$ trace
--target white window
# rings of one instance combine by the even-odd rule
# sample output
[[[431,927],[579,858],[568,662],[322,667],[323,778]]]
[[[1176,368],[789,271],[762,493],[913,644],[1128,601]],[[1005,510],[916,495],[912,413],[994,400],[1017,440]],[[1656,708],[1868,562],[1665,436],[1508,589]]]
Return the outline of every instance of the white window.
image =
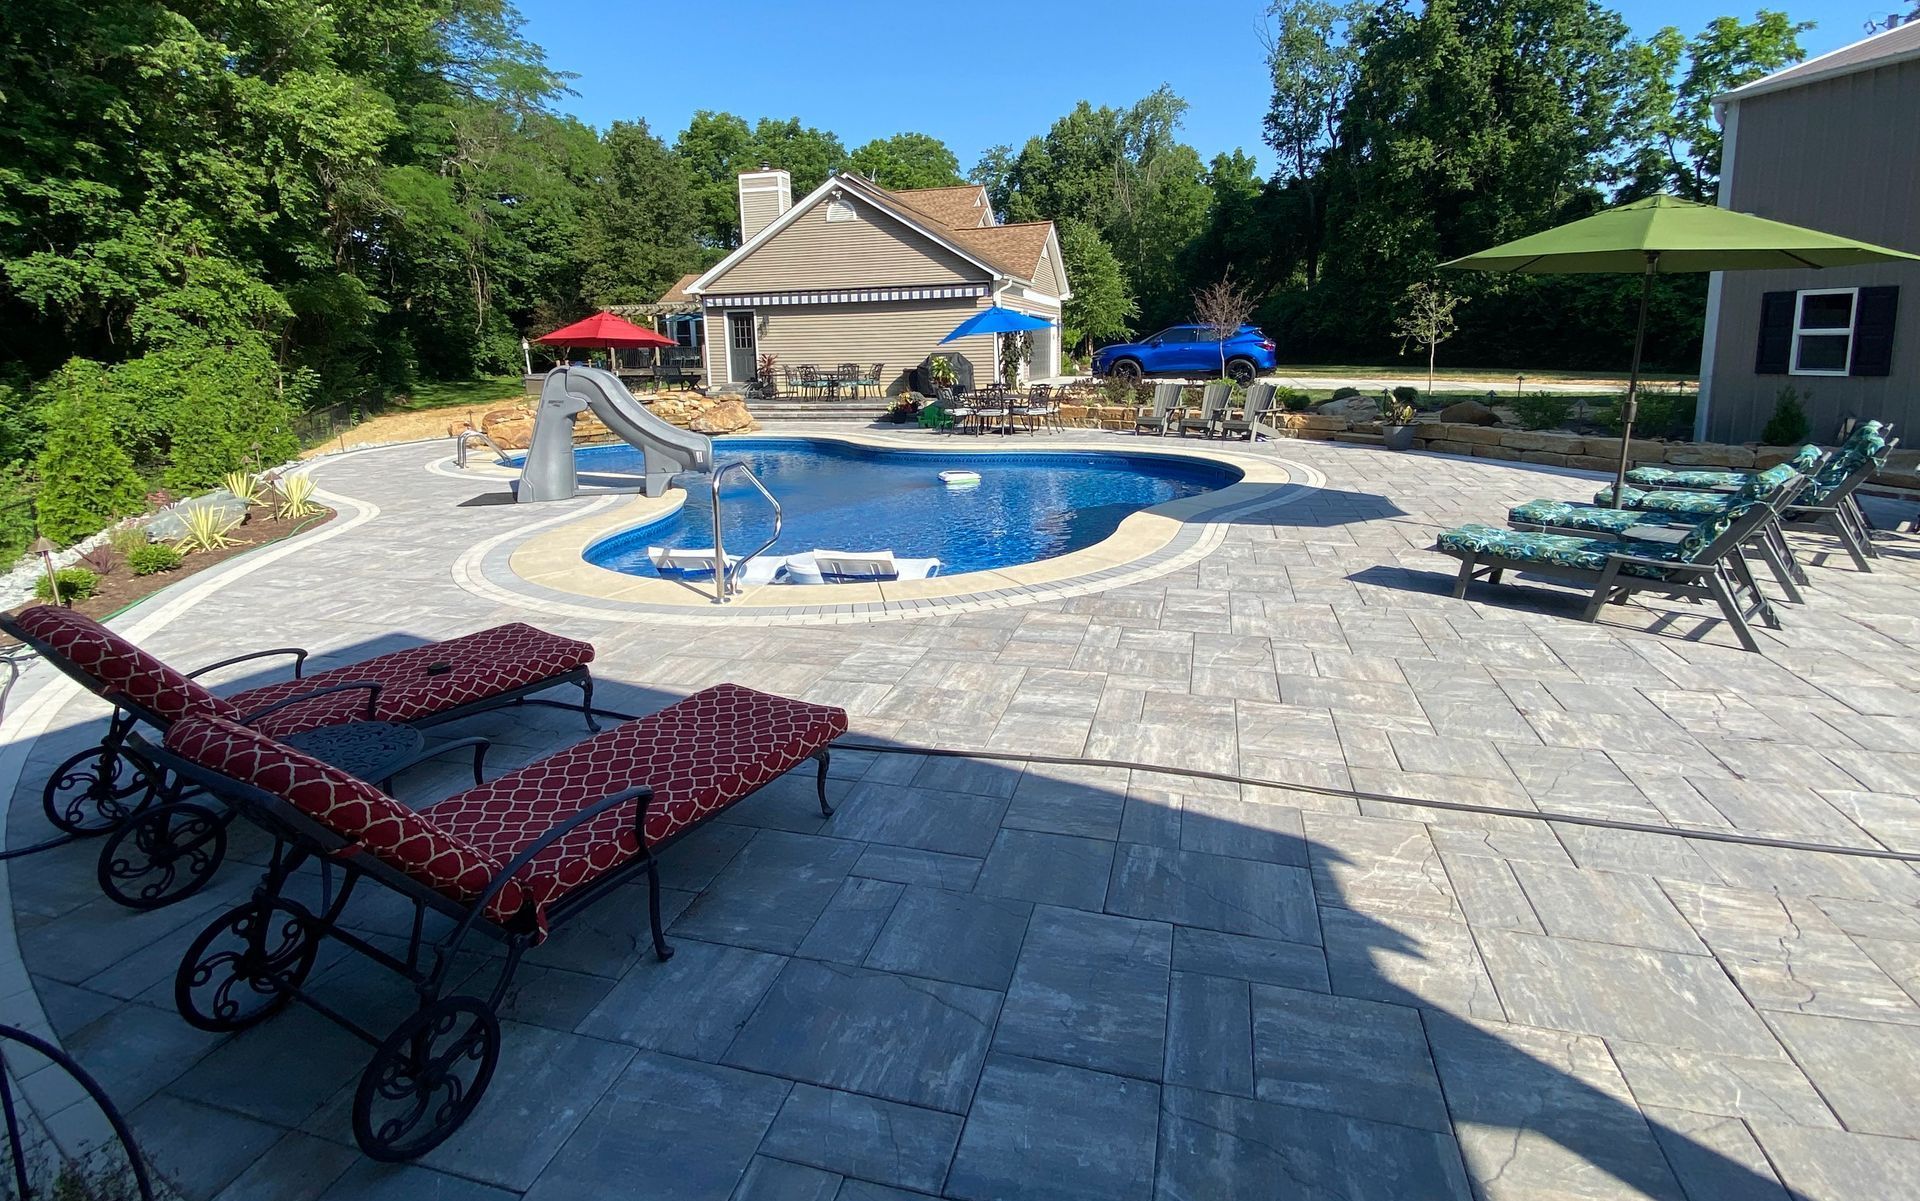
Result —
[[[830,222],[857,220],[857,214],[851,202],[843,197],[837,196],[832,198],[827,202],[825,220]]]
[[[1858,288],[1800,290],[1796,295],[1790,373],[1795,375],[1846,376],[1849,372],[1858,295]]]

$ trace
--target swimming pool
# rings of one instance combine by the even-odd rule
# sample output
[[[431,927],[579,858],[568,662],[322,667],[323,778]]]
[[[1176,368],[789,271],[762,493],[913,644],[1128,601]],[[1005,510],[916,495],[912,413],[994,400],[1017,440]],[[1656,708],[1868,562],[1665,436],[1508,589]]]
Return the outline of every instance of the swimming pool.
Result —
[[[716,463],[745,461],[785,510],[782,535],[768,555],[797,555],[821,548],[855,551],[891,550],[900,558],[938,557],[943,576],[1037,561],[1085,548],[1110,536],[1126,516],[1143,509],[1234,484],[1242,472],[1226,464],[1134,453],[1017,451],[990,454],[907,451],[857,446],[824,438],[728,438],[715,444]],[[712,547],[711,510],[704,476],[682,477],[689,493],[684,508],[651,522],[604,537],[586,546],[585,558],[595,565],[636,576],[658,576],[646,553],[648,546]],[[772,533],[771,512],[745,479],[736,476],[723,489],[723,535],[730,554],[746,553]],[[576,455],[583,481],[601,473],[639,473],[642,456],[631,447],[617,445],[578,448]],[[970,468],[982,477],[978,485],[951,488],[939,481],[939,471]]]

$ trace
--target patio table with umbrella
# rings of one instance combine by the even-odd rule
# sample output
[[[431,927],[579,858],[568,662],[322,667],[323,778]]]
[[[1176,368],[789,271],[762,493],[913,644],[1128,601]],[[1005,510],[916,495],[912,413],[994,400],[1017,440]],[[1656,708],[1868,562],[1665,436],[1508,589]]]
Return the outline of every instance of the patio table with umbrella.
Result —
[[[603,311],[593,316],[563,327],[533,340],[539,344],[564,348],[608,349],[611,361],[613,351],[620,349],[662,348],[678,345],[674,340],[609,312]]]
[[[1619,206],[1595,215],[1441,264],[1449,268],[1540,274],[1640,273],[1643,281],[1621,436],[1621,450],[1613,497],[1617,508],[1625,487],[1653,276],[1664,273],[1833,267],[1920,258],[1904,252],[1730,210],[1662,195]]]
[[[997,384],[1000,379],[999,344],[997,336],[1004,333],[1025,332],[1052,327],[1054,323],[1044,318],[1033,317],[994,303],[965,320],[941,340],[940,346],[971,336],[994,335],[993,377]],[[1003,434],[1012,432],[1010,416],[1001,426]]]

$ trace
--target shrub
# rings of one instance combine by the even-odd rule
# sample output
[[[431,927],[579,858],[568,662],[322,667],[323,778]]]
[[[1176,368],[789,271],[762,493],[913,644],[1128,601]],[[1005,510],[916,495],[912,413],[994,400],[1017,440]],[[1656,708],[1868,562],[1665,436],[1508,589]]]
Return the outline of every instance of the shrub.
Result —
[[[1811,425],[1795,387],[1787,386],[1779,392],[1773,414],[1761,432],[1761,440],[1765,445],[1778,446],[1798,445],[1807,441],[1811,433]]]
[[[233,540],[226,535],[241,524],[242,518],[230,515],[217,505],[208,503],[183,505],[178,511],[186,532],[175,542],[179,549],[186,552],[218,549],[233,545]]]
[[[1680,390],[1650,389],[1642,389],[1639,398],[1639,408],[1634,433],[1636,437],[1673,439],[1691,437],[1697,405],[1697,395]],[[1620,397],[1595,412],[1595,420],[1617,435],[1623,429],[1622,412],[1624,397]]]
[[[249,507],[265,503],[266,491],[263,480],[258,476],[243,470],[237,470],[223,474],[221,486]]]
[[[1333,390],[1330,400],[1342,400],[1360,396],[1361,392],[1358,388],[1351,386],[1342,386]]]
[[[94,571],[82,566],[70,566],[56,570],[54,577],[58,583],[60,598],[63,604],[88,599],[98,591],[99,577]],[[51,602],[53,598],[51,582],[43,572],[38,578],[35,585],[35,597],[43,602]]]
[[[320,513],[322,508],[311,500],[316,487],[310,477],[303,475],[294,475],[280,480],[277,485],[281,498],[276,514],[283,519],[295,519],[311,516]]]
[[[1558,428],[1566,423],[1572,411],[1573,401],[1569,398],[1542,392],[1516,398],[1512,406],[1522,427],[1528,430],[1544,430]]]
[[[1274,400],[1276,404],[1287,411],[1298,412],[1306,410],[1312,403],[1310,397],[1306,392],[1289,387],[1276,388]]]
[[[163,543],[146,543],[128,552],[127,561],[134,575],[145,576],[172,570],[178,567],[184,558],[181,552],[173,547]]]
[[[144,506],[144,489],[129,455],[117,445],[106,411],[88,401],[102,374],[97,366],[76,360],[60,371],[59,398],[46,409],[47,439],[35,466],[43,484],[38,495],[39,526],[43,533],[58,542],[71,543],[97,531],[122,516],[141,511]]]
[[[109,543],[92,548],[79,558],[79,564],[92,571],[102,579],[109,577],[122,565],[123,559],[118,551]]]
[[[154,371],[131,372],[134,363],[119,369],[117,383],[134,392],[140,381],[162,374],[172,400],[167,418],[168,446],[164,482],[172,488],[194,492],[218,486],[227,472],[282,462],[293,457],[300,447],[291,427],[298,399],[310,385],[305,376],[284,380],[265,345],[249,341],[230,347],[197,347],[190,350],[150,354],[135,362],[159,359]]]
[[[1418,388],[1411,385],[1402,385],[1392,388],[1391,393],[1394,400],[1405,406],[1417,406],[1421,394]]]
[[[15,561],[25,552],[35,536],[35,509],[34,490],[22,469],[15,466],[0,467],[0,568]]]
[[[128,524],[115,527],[108,534],[108,544],[124,558],[130,560],[134,552],[140,548],[152,544],[146,531],[142,526]]]

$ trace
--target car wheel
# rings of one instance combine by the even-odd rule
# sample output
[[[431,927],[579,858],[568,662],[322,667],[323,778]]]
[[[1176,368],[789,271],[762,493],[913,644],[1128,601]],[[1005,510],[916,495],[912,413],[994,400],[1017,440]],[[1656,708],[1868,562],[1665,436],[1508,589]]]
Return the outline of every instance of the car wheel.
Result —
[[[1140,365],[1137,361],[1129,359],[1123,359],[1113,364],[1108,372],[1111,376],[1127,384],[1138,384],[1144,375]]]
[[[1228,377],[1235,382],[1244,385],[1251,384],[1257,373],[1253,361],[1243,358],[1229,360],[1226,367]]]

